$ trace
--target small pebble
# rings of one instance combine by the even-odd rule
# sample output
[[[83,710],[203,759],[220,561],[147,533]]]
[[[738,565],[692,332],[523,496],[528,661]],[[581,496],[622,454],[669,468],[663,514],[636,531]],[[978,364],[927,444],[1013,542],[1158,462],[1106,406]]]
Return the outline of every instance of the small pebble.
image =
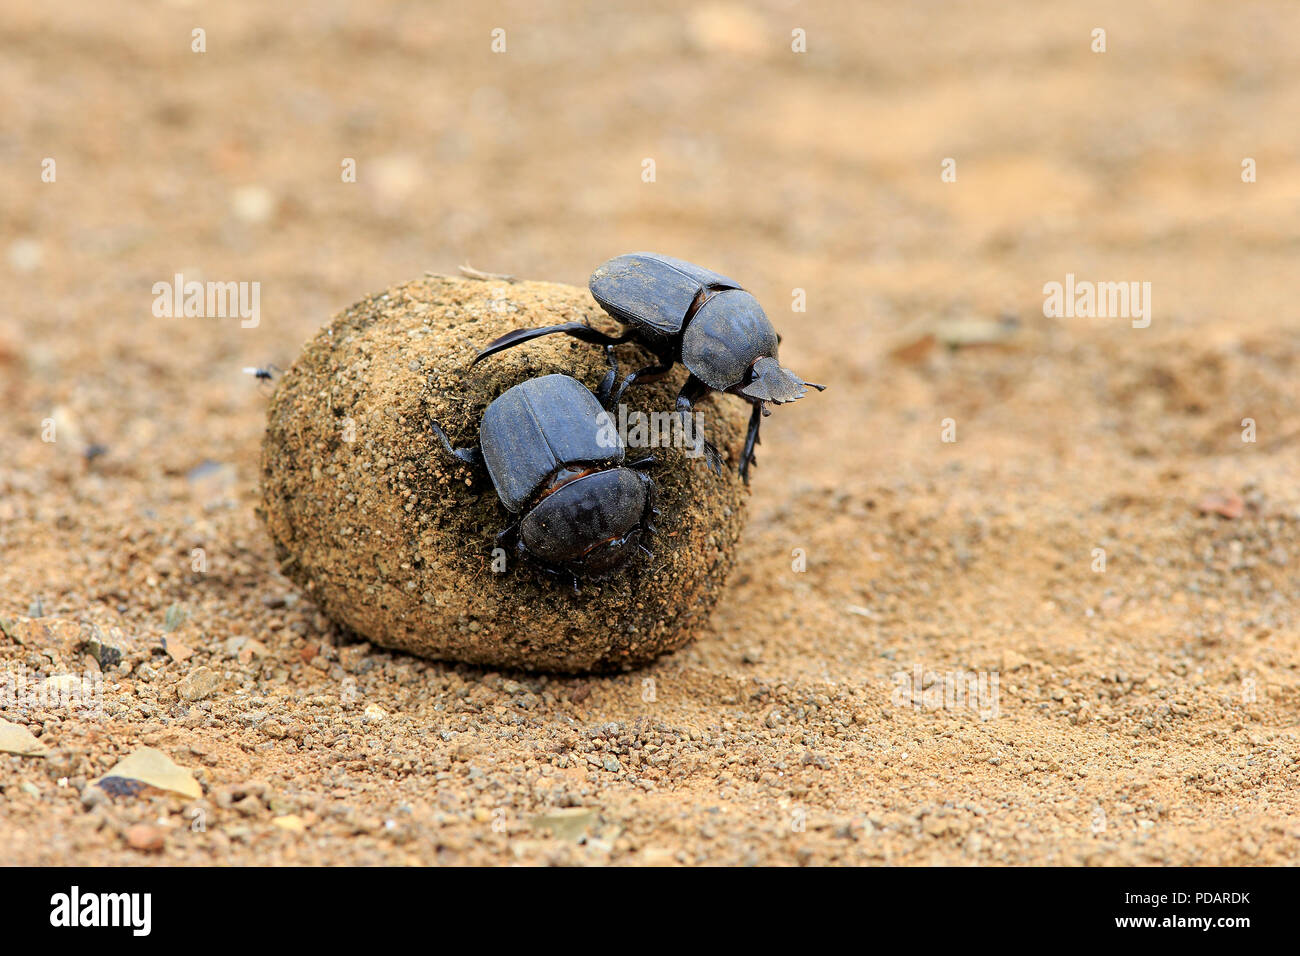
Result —
[[[127,844],[133,849],[144,852],[159,852],[163,850],[165,843],[165,832],[157,826],[142,824],[137,824],[128,828],[124,834]]]

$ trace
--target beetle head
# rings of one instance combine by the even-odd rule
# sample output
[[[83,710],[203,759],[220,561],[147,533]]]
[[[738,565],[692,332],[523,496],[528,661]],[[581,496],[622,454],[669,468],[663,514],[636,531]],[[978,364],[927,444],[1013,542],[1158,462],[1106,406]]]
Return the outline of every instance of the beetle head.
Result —
[[[642,530],[638,527],[623,535],[609,538],[589,550],[580,557],[570,563],[570,567],[581,576],[600,577],[612,571],[634,555],[641,546]]]
[[[776,359],[771,357],[761,357],[751,365],[749,381],[738,390],[740,394],[761,405],[764,403],[783,404],[795,401],[804,396],[808,388],[824,390],[825,386],[805,381],[789,370],[782,367]],[[769,413],[764,406],[764,415]]]

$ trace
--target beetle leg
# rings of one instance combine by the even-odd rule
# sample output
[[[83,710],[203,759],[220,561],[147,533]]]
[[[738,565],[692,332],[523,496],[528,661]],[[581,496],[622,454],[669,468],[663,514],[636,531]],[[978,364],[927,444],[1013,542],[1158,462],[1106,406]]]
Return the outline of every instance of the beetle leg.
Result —
[[[494,340],[481,350],[470,365],[476,364],[489,356],[544,335],[564,333],[588,343],[609,346],[631,341],[636,335],[636,330],[632,329],[619,336],[611,336],[580,322],[570,322],[553,326],[512,331]]]
[[[537,571],[545,575],[549,579],[557,582],[567,577],[569,581],[575,596],[580,596],[579,580],[576,574],[568,568],[552,566],[530,555],[521,539],[516,539],[516,546],[517,554],[521,562],[525,561]]]
[[[692,373],[682,388],[676,400],[676,411],[680,419],[684,434],[689,424],[689,417],[693,409],[693,405],[712,390]],[[701,449],[711,470],[718,475],[722,475],[722,456],[716,447],[700,435],[695,435],[697,449]]]
[[[739,472],[745,483],[749,484],[749,468],[756,463],[754,451],[755,446],[759,441],[759,428],[764,414],[771,414],[766,410],[764,402],[756,402],[752,410],[740,465]]]
[[[648,383],[656,381],[662,378],[670,372],[674,363],[671,359],[660,358],[657,364],[640,369],[626,377],[622,382],[612,400],[612,405],[617,405],[621,400],[623,393],[631,386],[638,383]]]
[[[521,537],[516,537],[514,548],[517,560],[522,564],[529,561],[531,556],[526,546]]]
[[[612,404],[610,400],[612,395],[614,385],[617,379],[618,369],[618,363],[612,344],[605,347],[606,354],[610,367],[598,390],[597,397],[602,407],[609,411]]]
[[[557,581],[567,577],[569,581],[574,596],[578,598],[581,594],[579,586],[579,578],[574,572],[566,568],[562,569],[557,568],[543,567],[544,571]]]
[[[519,528],[519,522],[515,521],[497,533],[495,541],[496,546],[502,548],[507,548],[513,543],[517,550],[522,544],[518,536]]]
[[[647,468],[655,464],[658,460],[652,454],[638,459],[624,462],[622,466],[634,469],[638,469]]]
[[[444,431],[436,421],[430,419],[430,428],[438,438],[448,453],[470,466],[474,468],[480,468],[484,465],[480,448],[476,446],[457,448],[453,447]]]

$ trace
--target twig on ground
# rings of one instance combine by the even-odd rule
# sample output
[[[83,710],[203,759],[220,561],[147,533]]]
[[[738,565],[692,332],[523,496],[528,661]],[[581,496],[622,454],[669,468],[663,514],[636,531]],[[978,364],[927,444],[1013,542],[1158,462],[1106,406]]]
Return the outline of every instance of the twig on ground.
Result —
[[[518,281],[514,275],[485,272],[474,268],[468,264],[459,265],[459,270],[462,275],[469,278],[490,281],[504,281],[508,283],[513,283]]]

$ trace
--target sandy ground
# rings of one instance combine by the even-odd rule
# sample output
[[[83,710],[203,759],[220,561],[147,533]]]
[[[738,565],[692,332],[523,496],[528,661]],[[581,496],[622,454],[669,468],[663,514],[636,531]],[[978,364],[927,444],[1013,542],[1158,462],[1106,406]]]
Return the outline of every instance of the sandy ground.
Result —
[[[99,666],[78,647],[98,627],[125,655],[103,667],[100,714],[10,696],[0,715],[40,738],[45,757],[0,756],[0,863],[895,863],[1279,864],[1300,859],[1296,717],[1300,715],[1298,321],[1294,291],[1300,185],[1294,45],[1300,10],[1288,3],[1049,4],[469,5],[402,3],[283,5],[7,4],[0,33],[0,431],[0,660],[30,683]],[[737,574],[696,642],[644,670],[600,679],[495,673],[352,646],[280,576],[254,509],[267,394],[241,368],[290,361],[327,317],[379,288],[459,264],[579,285],[605,257],[649,247],[744,278],[784,332],[783,359],[831,389],[768,419]],[[260,320],[154,317],[152,285],[186,278],[261,282]],[[1151,282],[1152,319],[1043,317],[1043,285],[1066,278]],[[103,796],[87,783],[142,745],[192,772],[203,795]],[[983,699],[942,694],[955,674],[973,675]],[[807,53],[791,52],[792,29],[807,30]],[[206,53],[191,52],[193,28],[206,29]],[[344,159],[356,159],[357,183],[340,181]],[[1107,52],[1091,51],[1093,28],[1106,29]]]

